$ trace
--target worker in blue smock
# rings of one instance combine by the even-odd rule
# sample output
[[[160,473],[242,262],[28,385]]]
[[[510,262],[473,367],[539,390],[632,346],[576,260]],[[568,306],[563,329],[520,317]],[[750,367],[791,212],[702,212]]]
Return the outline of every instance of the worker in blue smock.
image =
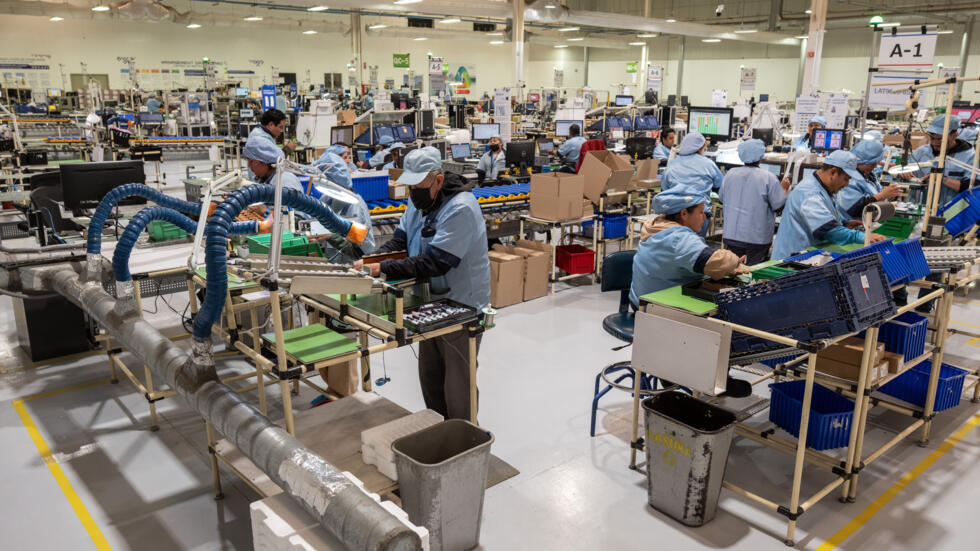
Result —
[[[861,220],[864,208],[868,204],[893,198],[902,194],[902,188],[894,184],[882,187],[875,173],[875,169],[882,160],[884,148],[880,141],[872,139],[864,139],[856,144],[850,151],[857,159],[856,169],[863,178],[851,178],[848,185],[843,188],[835,197],[836,202],[848,220]]]
[[[367,96],[364,97],[364,101],[363,110],[367,111],[374,108],[374,89],[369,90]]]
[[[843,219],[841,212],[832,197],[846,186],[850,180],[863,178],[857,170],[857,158],[850,152],[839,150],[827,155],[822,167],[802,180],[788,197],[773,246],[771,259],[784,259],[800,251],[828,242],[840,245],[864,242],[865,233],[857,229],[861,223],[854,221],[848,222]],[[871,234],[871,242],[883,241],[887,237],[877,234]]]
[[[809,152],[811,150],[810,135],[814,129],[821,129],[826,127],[827,122],[825,117],[817,115],[813,117],[809,120],[806,133],[798,137],[793,143],[792,148],[796,151],[805,151]]]
[[[255,138],[265,138],[276,144],[278,139],[284,134],[288,121],[287,115],[278,109],[269,109],[262,113],[259,126],[254,127],[249,133],[248,140]],[[285,141],[282,147],[283,154],[294,151],[297,145],[295,140]]]
[[[665,167],[670,157],[671,150],[674,146],[676,141],[676,133],[674,129],[666,126],[661,132],[659,141],[654,149],[653,158],[661,160],[660,165]]]
[[[246,158],[248,168],[254,177],[255,182],[276,185],[276,163],[284,156],[282,152],[272,140],[258,136],[250,136],[241,154]],[[305,190],[295,175],[287,171],[282,171],[283,189],[292,189],[305,194]]]
[[[162,104],[159,99],[157,99],[155,92],[150,92],[147,100],[145,105],[148,113],[157,113],[161,112]]]
[[[479,204],[470,190],[470,184],[460,175],[443,172],[441,154],[431,146],[408,152],[404,164],[404,171],[396,182],[410,187],[410,202],[392,238],[379,248],[379,252],[407,251],[408,258],[387,260],[373,264],[355,263],[355,268],[366,268],[375,277],[383,273],[389,279],[428,279],[432,298],[447,298],[482,311],[490,302],[490,271],[485,223]],[[466,331],[459,331],[422,341],[419,345],[419,375],[425,406],[449,418],[470,418],[468,336]]]
[[[357,170],[356,165],[351,160],[351,151],[345,144],[335,144],[325,149],[325,154],[330,153],[339,156],[344,161],[347,166],[349,171],[353,172]],[[322,155],[317,161],[324,160]]]
[[[938,205],[941,206],[948,202],[956,195],[969,188],[970,184],[970,172],[961,167],[946,163],[944,169],[944,173],[941,183],[940,199]],[[929,163],[938,157],[942,145],[943,131],[947,116],[941,115],[933,120],[927,129],[931,142],[912,151],[909,163]],[[947,143],[946,156],[972,166],[974,155],[974,148],[968,143],[958,138],[960,120],[956,117],[952,117],[949,122],[949,133]],[[901,178],[907,180],[917,179],[926,182],[928,181],[930,167],[926,166],[915,172],[900,174]]]
[[[381,167],[385,170],[388,170],[399,167],[400,161],[405,146],[401,141],[396,141],[388,148],[385,157],[385,161],[388,161]]]
[[[378,142],[382,149],[375,152],[371,157],[368,162],[370,168],[381,168],[385,163],[385,159],[388,153],[389,146],[394,143],[393,137],[387,135],[381,137]]]
[[[322,194],[319,199],[341,217],[361,224],[368,228],[367,236],[359,246],[347,241],[345,237],[332,234],[316,220],[311,221],[311,233],[314,241],[320,241],[326,258],[334,262],[343,262],[356,260],[367,254],[371,254],[376,248],[368,206],[360,196],[352,192],[355,203],[350,203],[334,198],[327,194]],[[353,190],[351,173],[343,159],[335,154],[326,151],[313,165],[328,181],[349,190]]]
[[[677,156],[668,165],[661,177],[661,190],[668,190],[677,185],[682,184],[694,186],[701,190],[702,194],[708,196],[713,189],[715,190],[721,187],[724,177],[721,171],[714,161],[703,156],[708,144],[704,136],[697,132],[692,132],[685,136],[680,145]]]
[[[581,136],[581,127],[577,124],[572,124],[569,128],[569,136],[558,150],[558,154],[563,158],[563,168],[567,171],[569,168],[574,173],[578,162],[582,146],[586,142],[585,138]]]
[[[501,173],[506,170],[505,158],[505,154],[502,141],[499,136],[493,136],[489,141],[489,150],[481,156],[476,169],[478,180],[482,183],[485,179],[492,180],[496,180]]]
[[[752,139],[739,144],[738,155],[744,166],[732,168],[725,175],[719,196],[724,208],[723,240],[725,247],[738,256],[746,256],[749,266],[764,262],[768,257],[774,234],[776,212],[783,208],[791,182],[787,177],[780,182],[777,176],[758,166],[767,148],[762,140]]]

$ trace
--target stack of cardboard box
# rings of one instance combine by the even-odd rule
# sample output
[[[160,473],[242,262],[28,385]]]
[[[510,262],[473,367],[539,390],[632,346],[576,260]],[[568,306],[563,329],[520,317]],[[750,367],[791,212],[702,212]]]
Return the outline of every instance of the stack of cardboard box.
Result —
[[[577,174],[585,178],[584,196],[597,206],[603,193],[615,191],[627,191],[634,176],[634,169],[630,162],[629,157],[615,154],[610,151],[601,150],[597,151],[588,151]],[[608,200],[609,203],[616,203],[618,200]]]
[[[541,297],[547,294],[553,254],[551,246],[546,244],[528,241],[518,241],[516,246],[495,245],[493,250],[489,251],[491,274],[491,306],[499,308]]]
[[[531,179],[530,202],[530,216],[544,220],[557,221],[577,220],[592,214],[591,202],[584,200],[585,178],[580,175],[556,172],[532,174]]]
[[[864,345],[864,338],[850,337],[818,353],[816,369],[820,372],[850,381],[858,381]],[[871,368],[869,375],[872,384],[887,377],[891,373],[896,373],[904,367],[904,356],[884,351],[884,343],[877,342]]]

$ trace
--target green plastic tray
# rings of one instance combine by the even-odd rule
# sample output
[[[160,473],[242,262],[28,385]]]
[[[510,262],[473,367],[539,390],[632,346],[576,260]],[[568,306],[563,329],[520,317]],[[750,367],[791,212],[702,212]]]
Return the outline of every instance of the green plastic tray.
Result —
[[[712,302],[702,300],[683,294],[681,286],[673,287],[641,296],[640,299],[648,302],[681,309],[697,315],[702,315],[715,310],[717,306]]]
[[[285,353],[304,364],[312,364],[349,353],[360,349],[359,343],[319,324],[315,324],[284,331]],[[265,341],[271,344],[275,343],[275,332],[261,335]]]

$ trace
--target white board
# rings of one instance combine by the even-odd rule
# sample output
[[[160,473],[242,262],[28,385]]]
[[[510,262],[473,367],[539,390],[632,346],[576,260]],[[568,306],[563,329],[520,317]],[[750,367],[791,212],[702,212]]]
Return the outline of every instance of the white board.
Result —
[[[637,312],[635,317],[634,342],[632,349],[632,364],[635,369],[670,381],[685,387],[712,395],[717,395],[725,391],[731,338],[731,329],[698,316],[667,308],[650,305],[645,312]]]
[[[934,32],[925,34],[918,32],[892,34],[885,32],[881,38],[878,56],[878,68],[903,68],[907,69],[924,68],[932,68],[937,36]]]

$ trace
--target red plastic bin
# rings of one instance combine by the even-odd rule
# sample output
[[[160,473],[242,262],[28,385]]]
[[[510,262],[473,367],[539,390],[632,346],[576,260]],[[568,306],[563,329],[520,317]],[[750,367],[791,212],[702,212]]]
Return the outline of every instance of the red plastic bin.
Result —
[[[556,247],[556,264],[558,268],[569,274],[586,274],[593,273],[595,268],[595,252],[588,248],[577,244],[561,245]]]

